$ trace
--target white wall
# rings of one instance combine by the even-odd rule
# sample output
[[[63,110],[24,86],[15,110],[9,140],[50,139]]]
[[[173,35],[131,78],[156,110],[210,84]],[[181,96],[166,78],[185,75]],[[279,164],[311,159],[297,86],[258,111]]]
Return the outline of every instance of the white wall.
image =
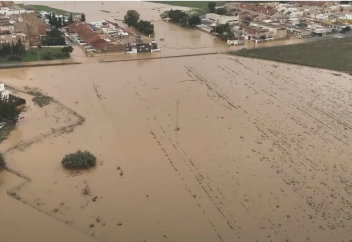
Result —
[[[352,20],[352,14],[345,14],[345,19],[347,19]]]
[[[0,14],[10,15],[17,14],[21,14],[27,12],[27,10],[23,9],[13,9],[5,8],[1,8],[0,10]]]
[[[207,15],[206,13],[206,20],[211,21],[213,21],[218,24],[226,24],[228,22],[238,22],[239,20],[239,16],[223,16],[216,14],[212,13],[208,13]]]

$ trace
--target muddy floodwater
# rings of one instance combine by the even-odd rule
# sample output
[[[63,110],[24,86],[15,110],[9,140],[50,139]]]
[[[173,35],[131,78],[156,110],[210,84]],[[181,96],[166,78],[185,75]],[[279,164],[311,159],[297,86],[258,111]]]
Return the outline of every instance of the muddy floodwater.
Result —
[[[118,241],[197,241],[201,242],[232,241],[349,241],[351,234],[351,155],[349,143],[351,139],[351,111],[350,94],[352,77],[323,70],[222,55],[106,63],[86,63],[80,65],[22,69],[1,70],[1,80],[19,89],[26,85],[39,88],[59,101],[42,108],[35,106],[27,95],[28,109],[8,139],[1,144],[0,149],[5,155],[9,166],[31,178],[30,183],[6,171],[0,173],[0,199],[3,210],[0,217],[1,241]],[[99,158],[96,168],[83,172],[70,172],[63,169],[60,163],[63,156],[78,149],[89,150]],[[84,196],[81,191],[88,184],[92,194]],[[17,200],[6,194],[8,189],[15,189]],[[178,132],[175,126],[178,100]],[[85,122],[77,124],[83,116]]]
[[[276,242],[331,241],[346,242],[352,239],[351,161],[350,143],[352,135],[351,119],[351,76],[330,71],[222,55],[214,55],[104,63],[98,63],[96,58],[88,58],[76,48],[72,57],[84,63],[79,65],[0,70],[0,81],[16,88],[15,93],[27,100],[27,110],[23,113],[15,131],[0,146],[0,150],[5,156],[9,167],[23,175],[27,180],[6,171],[0,171],[0,241],[13,242],[24,241],[49,242],[91,242],[96,241],[157,242],[162,241],[223,242],[244,241]],[[51,7],[85,13],[88,21],[121,19],[127,10],[136,9],[144,20],[154,20],[157,38],[165,37],[166,46],[159,55],[171,56],[227,50],[223,43],[205,33],[194,30],[186,30],[158,19],[160,13],[172,7],[166,5],[136,2],[90,2],[47,2]],[[60,166],[63,156],[78,149],[88,150],[98,157],[97,166],[89,171],[67,171]],[[37,87],[57,101],[41,108],[31,101],[32,97],[21,92],[24,86]],[[272,42],[264,45],[287,44],[302,40],[286,40],[281,42]],[[87,184],[90,188],[90,195],[83,195],[81,191]]]

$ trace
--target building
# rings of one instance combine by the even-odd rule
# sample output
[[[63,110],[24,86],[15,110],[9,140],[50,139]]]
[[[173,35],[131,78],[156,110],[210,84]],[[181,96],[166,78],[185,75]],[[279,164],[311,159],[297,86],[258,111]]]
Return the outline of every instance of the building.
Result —
[[[271,36],[276,39],[288,38],[287,37],[287,31],[286,29],[279,26],[268,23],[262,22],[253,22],[249,24],[251,25],[249,26],[254,26],[259,28],[267,30],[268,32],[267,36]]]
[[[0,95],[2,100],[8,100],[9,98],[10,93],[9,91],[5,89],[5,86],[2,82],[0,85]]]
[[[295,4],[294,5],[303,7],[303,8],[311,10],[322,10],[327,7],[329,7],[333,5],[338,2],[328,1],[302,1],[300,2],[295,2]]]
[[[247,11],[252,13],[261,14],[265,15],[265,16],[270,18],[271,16],[277,12],[278,11],[274,8],[273,7],[261,4],[243,3],[242,3],[238,5],[238,9],[242,10],[243,11]]]
[[[206,22],[207,21],[212,23],[221,24],[226,24],[226,23],[230,24],[234,24],[238,22],[239,20],[239,16],[224,16],[212,13],[209,13],[205,15]]]
[[[279,26],[282,28],[286,29],[287,33],[296,36],[300,36],[304,38],[308,37],[312,35],[312,30],[300,27],[294,26],[287,24],[280,24]],[[307,25],[303,23],[302,25]]]
[[[270,35],[269,30],[264,29],[254,26],[243,26],[242,28],[243,36],[246,37],[244,38],[249,40],[254,39],[266,38]]]
[[[20,14],[25,13],[28,11],[24,9],[17,9],[6,7],[1,7],[0,10],[0,14],[2,14],[6,16],[10,16],[16,14]]]
[[[243,22],[247,23],[254,22],[262,21],[266,19],[266,15],[262,14],[251,13],[246,11],[244,12],[242,12],[239,17],[240,17],[240,21]]]
[[[21,34],[25,35],[24,36],[26,42],[27,40],[29,44],[31,46],[36,46],[41,45],[41,37],[45,36],[47,35],[46,30],[46,26],[44,22],[40,19],[33,13],[26,13],[19,15],[17,18],[17,22],[14,23],[14,33]]]
[[[352,20],[352,14],[345,14],[344,18],[350,20]]]
[[[0,20],[0,34],[10,34],[14,32],[14,25],[12,21],[9,20],[11,19],[5,18],[1,19]]]
[[[108,47],[115,47],[110,45],[107,41],[102,38],[97,34],[93,32],[88,24],[80,22],[74,22],[68,26],[68,28],[71,33],[75,33],[79,35],[80,36],[80,40],[86,42],[86,46],[87,45],[92,48],[97,52],[104,52],[113,49]]]

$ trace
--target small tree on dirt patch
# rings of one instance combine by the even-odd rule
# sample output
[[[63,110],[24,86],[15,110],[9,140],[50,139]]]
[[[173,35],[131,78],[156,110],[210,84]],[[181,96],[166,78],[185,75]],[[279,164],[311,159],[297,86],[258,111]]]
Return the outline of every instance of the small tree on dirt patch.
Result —
[[[92,167],[94,167],[96,163],[96,158],[94,155],[87,151],[81,152],[83,151],[78,151],[76,152],[71,154],[65,155],[65,156],[61,162],[64,167],[68,169],[86,169]]]

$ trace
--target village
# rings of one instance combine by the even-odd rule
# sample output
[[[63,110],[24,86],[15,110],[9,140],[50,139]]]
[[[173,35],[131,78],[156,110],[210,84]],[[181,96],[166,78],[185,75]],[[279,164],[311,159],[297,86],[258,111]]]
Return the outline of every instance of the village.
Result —
[[[352,24],[352,4],[342,4],[335,2],[320,1],[318,2],[288,2],[284,3],[274,2],[267,2],[254,4],[250,3],[231,2],[209,9],[209,13],[199,16],[200,22],[195,28],[220,38],[229,45],[244,45],[244,40],[253,41],[257,43],[294,38],[301,39],[326,36],[344,33],[349,34]],[[101,52],[122,53],[156,52],[160,50],[156,41],[162,41],[162,45],[166,45],[163,39],[157,40],[152,37],[126,30],[117,23],[106,20],[87,22],[80,16],[72,16],[55,15],[51,12],[41,11],[36,13],[32,10],[22,9],[12,2],[3,2],[0,11],[0,43],[15,43],[19,40],[27,49],[48,45],[48,36],[54,27],[49,18],[53,15],[63,22],[59,29],[66,40],[59,43],[63,46],[68,45],[77,45],[88,57]],[[193,16],[192,10],[186,13]],[[168,21],[171,18],[163,18]]]
[[[251,40],[257,43],[288,38],[292,37],[300,39],[304,38],[321,37],[334,34],[347,33],[352,27],[352,4],[341,4],[337,2],[319,1],[309,1],[305,2],[288,2],[284,3],[274,2],[267,2],[254,4],[250,3],[241,3],[237,2],[227,3],[221,6],[215,8],[215,13],[208,13],[200,17],[203,24],[196,26],[201,30],[218,35],[225,34],[225,40],[227,35],[232,35],[228,40],[229,44],[237,44],[241,42],[237,40]],[[225,25],[231,26],[231,34],[225,32],[223,28],[218,28]],[[222,16],[216,13],[222,13]]]
[[[90,55],[93,53],[108,52],[124,52],[128,53],[151,52],[159,51],[156,42],[150,38],[126,31],[117,24],[110,21],[103,20],[96,22],[87,23],[83,14],[75,17],[59,15],[55,16],[55,13],[44,11],[40,11],[36,13],[32,10],[26,10],[19,7],[11,1],[2,2],[0,9],[0,42],[2,45],[6,43],[11,44],[20,42],[26,49],[42,47],[51,45],[56,46],[75,45],[82,49],[85,54]],[[54,43],[50,42],[51,33],[55,33],[63,41],[57,41]],[[51,17],[61,21],[60,25],[56,25],[51,22]]]

